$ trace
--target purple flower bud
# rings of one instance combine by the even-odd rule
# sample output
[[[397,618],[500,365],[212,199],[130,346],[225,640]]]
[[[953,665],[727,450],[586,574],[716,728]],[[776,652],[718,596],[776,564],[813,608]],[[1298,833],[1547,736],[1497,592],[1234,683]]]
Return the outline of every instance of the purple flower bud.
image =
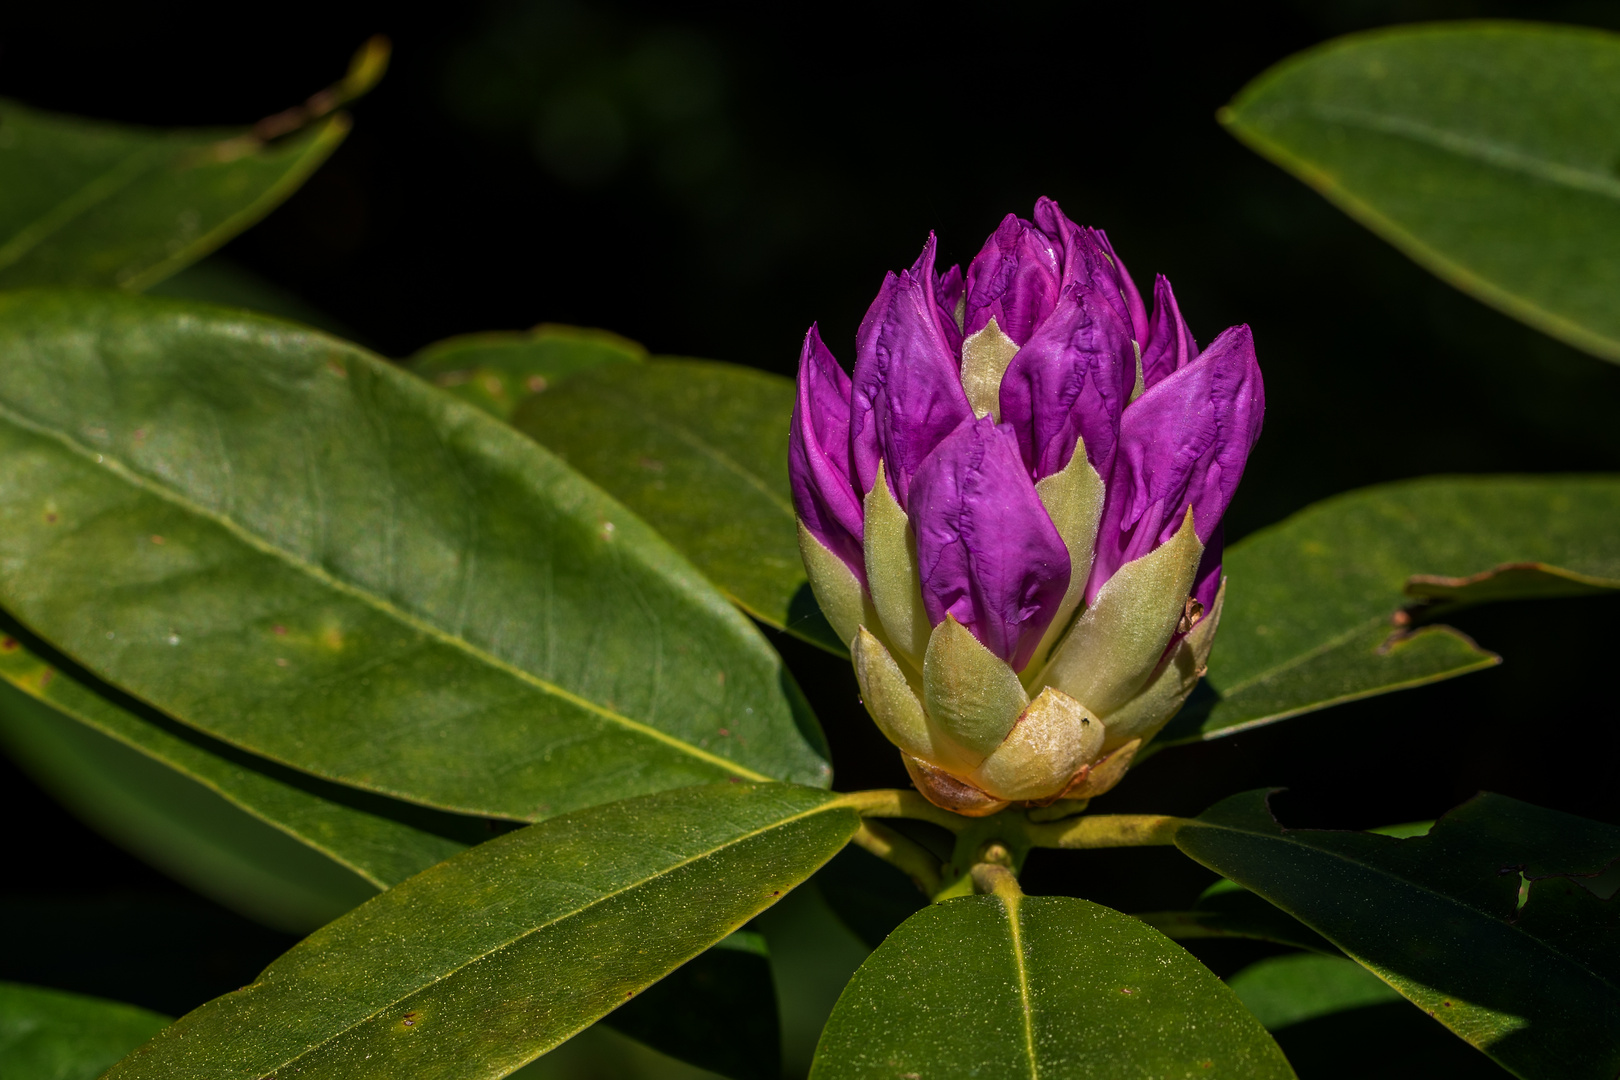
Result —
[[[1154,295],[1154,308],[1147,339],[1143,344],[1142,353],[1145,386],[1150,389],[1164,378],[1187,365],[1198,355],[1196,342],[1182,317],[1169,282],[1163,275],[1158,275],[1155,282]]]
[[[1241,478],[1246,460],[1260,433],[1264,407],[1263,386],[1249,328],[1245,324],[1223,332],[1194,362],[1160,381],[1123,412],[1118,450],[1109,478],[1094,562],[1086,591],[1088,605],[1118,568],[1152,551],[1174,535],[1190,505],[1199,541],[1209,543]]]
[[[907,507],[910,479],[927,455],[972,412],[960,380],[958,351],[944,327],[934,291],[935,238],[931,235],[912,270],[888,276],[859,329],[851,402],[852,457],[861,493],[868,492],[875,481],[879,460],[886,463],[885,473],[899,505]]]
[[[850,380],[823,343],[814,324],[806,335],[801,354],[797,398],[789,427],[789,474],[797,517],[817,540],[842,559],[864,583],[863,533],[862,506],[852,483],[850,453]]]
[[[805,341],[790,439],[790,473],[807,573],[824,611],[851,647],[864,699],[926,796],[947,809],[985,814],[1008,804],[1099,795],[1124,775],[1134,754],[1180,708],[1204,667],[1221,615],[1222,519],[1259,433],[1265,402],[1249,327],[1230,328],[1200,354],[1167,280],[1156,277],[1152,317],[1105,233],[1076,225],[1043,198],[1029,221],[1009,214],[968,266],[936,273],[934,236],[910,270],[888,276],[859,329],[853,381],[845,377],[813,326]]]
[[[934,450],[913,478],[909,516],[916,536],[922,597],[930,622],[937,626],[950,614],[987,648],[1016,671],[1025,667],[1069,584],[1070,560],[1062,539],[1049,518],[1025,470],[1012,429],[986,418],[963,423]]]
[[[1127,327],[1114,309],[1089,290],[1071,285],[1051,315],[1010,362],[1000,387],[1001,418],[1015,430],[1023,461],[1033,481],[1054,474],[1066,465],[1079,437],[1084,439],[1088,459],[1101,476],[1109,476],[1119,432],[1121,414],[1134,382],[1134,352]]]

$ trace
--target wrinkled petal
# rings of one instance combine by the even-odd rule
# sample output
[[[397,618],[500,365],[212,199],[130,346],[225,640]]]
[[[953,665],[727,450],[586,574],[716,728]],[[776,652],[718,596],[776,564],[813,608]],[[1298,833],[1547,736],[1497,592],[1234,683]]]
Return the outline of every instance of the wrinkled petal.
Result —
[[[1249,328],[1245,325],[1226,330],[1195,361],[1164,379],[1123,411],[1118,447],[1108,483],[1094,563],[1086,594],[1088,605],[1117,568],[1149,552],[1174,534],[1190,504],[1199,540],[1206,543],[1212,537],[1239,482],[1249,454],[1260,432],[1264,409],[1264,390]]]
[[[1154,306],[1147,338],[1143,343],[1142,360],[1146,387],[1151,388],[1166,377],[1190,363],[1198,354],[1196,342],[1182,317],[1169,281],[1162,275],[1157,275],[1154,289]]]
[[[1043,197],[1037,200],[1034,216],[1036,227],[1057,242],[1060,259],[1062,289],[1077,283],[1093,289],[1115,308],[1131,330],[1131,337],[1138,342],[1144,341],[1148,330],[1146,314],[1139,292],[1102,231],[1077,225],[1065,215],[1054,200]]]
[[[958,321],[958,310],[965,297],[965,281],[960,265],[953,265],[949,270],[936,275],[934,283],[935,300],[940,312],[941,323],[951,344],[953,353],[959,354],[962,336],[961,327]]]
[[[923,601],[930,620],[937,627],[949,613],[989,650],[1017,671],[1026,665],[1060,604],[1068,582],[1070,566],[1067,550],[1041,503],[1021,459],[1014,433],[987,417],[962,424],[935,450],[913,478],[910,518],[917,541]]]
[[[887,462],[886,475],[900,506],[907,507],[910,482],[919,465],[946,435],[974,414],[961,385],[956,353],[942,324],[934,290],[935,239],[932,234],[912,270],[886,276],[882,290],[864,318],[857,335],[857,358],[852,385],[851,442],[855,478],[863,495],[876,480],[878,460]]]
[[[826,547],[838,555],[864,584],[862,504],[852,484],[849,435],[851,382],[820,338],[818,328],[813,325],[806,335],[799,366],[796,402],[790,423],[789,470],[794,505],[800,521]]]
[[[1135,360],[1128,329],[1114,309],[1088,290],[1071,285],[1053,313],[1011,361],[1000,383],[1000,418],[1015,431],[1022,459],[1033,481],[1059,472],[1067,463],[1079,437],[1084,437],[1087,456],[1101,477],[1110,475],[1123,409],[1134,382]]]
[[[968,336],[983,328],[993,316],[1003,333],[1020,346],[1029,340],[1036,326],[1055,308],[1060,292],[1060,255],[1052,238],[1027,221],[1009,213],[970,264],[966,276],[966,302],[963,329]]]

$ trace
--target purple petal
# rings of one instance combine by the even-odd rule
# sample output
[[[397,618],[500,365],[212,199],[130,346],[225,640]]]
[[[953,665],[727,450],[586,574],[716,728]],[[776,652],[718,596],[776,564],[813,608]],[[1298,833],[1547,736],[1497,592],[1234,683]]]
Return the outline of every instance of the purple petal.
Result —
[[[921,466],[913,480],[910,519],[917,538],[923,601],[930,621],[936,626],[950,613],[982,643],[1017,671],[1027,664],[1060,603],[1068,583],[1070,564],[1066,547],[1042,505],[1024,468],[1013,431],[987,417],[960,425]]]
[[[948,337],[954,338],[953,352],[960,354],[961,329],[956,320],[957,308],[964,296],[965,282],[960,265],[953,265],[949,270],[936,275],[934,283],[935,299],[939,309],[942,323]]]
[[[1151,388],[1164,378],[1187,365],[1198,355],[1196,342],[1182,317],[1169,281],[1162,274],[1156,277],[1154,291],[1154,307],[1147,339],[1143,343],[1142,360],[1146,387]]]
[[[1060,256],[1052,238],[1028,222],[1009,213],[969,266],[966,278],[966,304],[963,331],[968,336],[982,329],[993,316],[1002,332],[1019,345],[1028,341],[1036,326],[1055,308],[1060,292]]]
[[[863,505],[851,481],[849,426],[851,383],[819,336],[818,328],[813,325],[807,334],[801,354],[796,401],[790,424],[789,471],[796,514],[813,536],[850,566],[864,586]]]
[[[1071,285],[1053,313],[1010,362],[1000,387],[1001,420],[1015,431],[1023,461],[1034,481],[1053,474],[1067,465],[1078,437],[1084,438],[1088,458],[1103,478],[1110,474],[1124,405],[1134,382],[1134,352],[1126,325],[1114,310],[1088,290]]]
[[[1202,607],[1202,611],[1207,615],[1211,610],[1221,582],[1224,547],[1224,521],[1217,525],[1214,534],[1208,539],[1196,573],[1192,596]]]
[[[1087,604],[1119,567],[1155,549],[1179,529],[1188,506],[1193,508],[1196,533],[1207,544],[1212,537],[1239,482],[1250,451],[1259,435],[1264,411],[1264,386],[1247,325],[1227,329],[1195,361],[1164,379],[1123,411],[1117,452],[1107,485],[1096,555],[1086,593]]]
[[[934,290],[935,239],[932,234],[915,266],[897,276],[890,274],[859,328],[852,392],[851,439],[853,463],[860,493],[869,492],[875,481],[879,459],[884,460],[891,489],[902,507],[907,506],[910,479],[926,456],[965,419],[971,419],[973,413],[961,385],[958,359],[943,328]]]
[[[1150,326],[1146,309],[1141,296],[1126,266],[1114,250],[1105,231],[1098,229],[1091,230],[1098,241],[1101,248],[1109,257],[1112,281],[1125,302],[1134,340],[1140,343],[1147,341],[1150,332]]]
[[[1037,200],[1034,217],[1037,226],[1059,244],[1063,287],[1078,283],[1089,286],[1116,308],[1131,329],[1131,337],[1138,342],[1144,341],[1148,329],[1146,311],[1132,279],[1101,230],[1080,227],[1066,217],[1054,200],[1043,197]]]

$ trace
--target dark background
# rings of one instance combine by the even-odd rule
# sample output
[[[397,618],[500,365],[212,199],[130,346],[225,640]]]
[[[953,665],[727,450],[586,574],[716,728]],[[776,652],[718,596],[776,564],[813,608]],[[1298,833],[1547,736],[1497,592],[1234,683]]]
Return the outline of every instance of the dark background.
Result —
[[[931,228],[947,260],[967,261],[1002,215],[1051,194],[1076,220],[1105,227],[1141,285],[1166,272],[1200,341],[1239,321],[1254,326],[1270,402],[1266,430],[1227,522],[1231,540],[1344,488],[1432,473],[1620,470],[1620,368],[1562,346],[1449,289],[1224,133],[1213,111],[1273,61],[1341,33],[1398,22],[1506,15],[1620,28],[1617,3],[1308,2],[1219,5],[1036,3],[829,6],[512,2],[422,8],[303,5],[11,5],[0,19],[0,93],[55,110],[152,125],[241,124],[280,110],[339,77],[356,45],[376,31],[394,39],[394,63],[382,86],[354,107],[355,133],[305,188],[222,255],[311,303],[396,358],[448,334],[553,321],[612,328],[660,352],[708,356],[790,373],[812,319],[847,365],[855,327],[886,270],[909,265]],[[1292,789],[1276,802],[1286,823],[1352,828],[1433,817],[1482,788],[1607,821],[1620,821],[1613,643],[1620,601],[1591,599],[1482,608],[1455,621],[1507,660],[1495,670],[1160,756],[1109,797],[1109,809],[1193,813],[1229,792],[1268,784]],[[288,941],[195,898],[77,825],[10,766],[0,763],[9,847],[0,905],[12,938],[0,953],[0,976],[101,993],[176,1013],[245,980]],[[1037,855],[1027,876],[1031,892],[1070,890],[1131,911],[1184,905],[1210,876],[1171,851]],[[894,755],[860,711],[848,666],[787,641],[783,645],[833,739],[840,787],[905,784]],[[168,939],[167,926],[190,928],[183,948]],[[1221,970],[1238,961],[1216,949],[1208,957]]]

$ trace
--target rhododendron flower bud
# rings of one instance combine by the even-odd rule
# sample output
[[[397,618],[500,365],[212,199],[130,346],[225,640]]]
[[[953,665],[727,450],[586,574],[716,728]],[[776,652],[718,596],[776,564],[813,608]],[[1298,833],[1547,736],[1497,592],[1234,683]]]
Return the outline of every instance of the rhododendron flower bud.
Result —
[[[1041,199],[1030,222],[1009,214],[966,270],[936,271],[933,236],[912,268],[887,278],[858,331],[853,377],[846,375],[812,326],[804,342],[790,440],[790,469],[804,563],[818,602],[851,653],[867,709],[901,753],[918,789],[938,805],[970,814],[1099,794],[1120,780],[1134,755],[1179,709],[1205,668],[1222,607],[1221,522],[1262,425],[1263,387],[1249,328],[1232,327],[1199,351],[1165,278],[1156,279],[1151,314],[1104,233],[1073,224],[1051,200]]]

